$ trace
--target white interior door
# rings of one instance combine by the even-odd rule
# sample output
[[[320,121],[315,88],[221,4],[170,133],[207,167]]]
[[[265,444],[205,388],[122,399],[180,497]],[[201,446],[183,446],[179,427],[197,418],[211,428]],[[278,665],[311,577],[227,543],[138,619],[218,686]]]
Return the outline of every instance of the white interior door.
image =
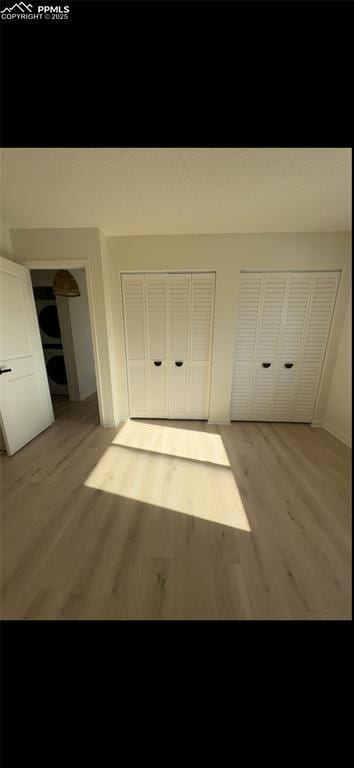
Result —
[[[0,287],[1,309],[0,344],[0,405],[1,425],[8,454],[12,455],[49,426],[54,420],[39,331],[32,290],[28,271],[25,267],[0,257]]]
[[[291,421],[311,422],[335,303],[340,272],[296,272],[291,273],[242,273],[241,278],[239,309],[234,364],[234,372],[232,392],[231,418],[238,420]]]

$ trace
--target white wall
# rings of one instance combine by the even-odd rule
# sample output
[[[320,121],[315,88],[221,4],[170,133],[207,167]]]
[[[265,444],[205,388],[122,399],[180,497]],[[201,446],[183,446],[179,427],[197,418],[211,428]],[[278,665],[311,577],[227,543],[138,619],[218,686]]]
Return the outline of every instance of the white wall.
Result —
[[[128,409],[120,275],[120,271],[169,270],[192,270],[199,269],[216,271],[216,287],[210,403],[210,420],[218,422],[228,421],[230,417],[230,408],[233,362],[233,353],[236,325],[240,270],[248,268],[255,269],[282,269],[313,270],[340,269],[342,273],[320,391],[314,418],[323,418],[327,401],[335,359],[351,284],[351,233],[333,233],[303,233],[248,235],[217,235],[114,237],[107,237],[109,275],[115,355],[117,363],[116,374],[120,416],[124,419],[128,414]]]
[[[234,341],[235,337],[240,269],[246,269],[341,269],[342,273],[331,332],[314,419],[323,421],[328,398],[351,285],[351,234],[345,232],[315,233],[159,236],[123,237],[107,237],[97,229],[11,229],[12,243],[17,260],[23,263],[40,260],[44,262],[66,260],[67,264],[82,259],[88,260],[92,276],[93,312],[95,320],[95,340],[101,380],[97,379],[102,395],[102,422],[108,426],[116,424],[118,419],[127,417],[128,409],[120,279],[120,271],[169,270],[187,270],[199,269],[216,271],[216,288],[210,404],[210,421],[229,421],[231,395]]]
[[[33,286],[42,286],[44,287],[53,285],[54,278],[58,270],[46,269],[41,269],[39,270],[31,270],[31,281]]]
[[[352,302],[350,297],[346,310],[344,323],[340,337],[336,359],[330,384],[329,393],[323,419],[323,426],[329,431],[348,445],[352,444],[352,337]]]
[[[42,262],[48,269],[48,263],[65,264],[70,269],[78,266],[77,261],[86,261],[89,266],[89,274],[90,284],[88,288],[91,318],[93,319],[92,335],[96,367],[96,376],[101,424],[112,427],[118,423],[118,416],[113,389],[110,354],[108,341],[107,306],[104,291],[101,249],[102,239],[98,228],[52,229],[35,229],[21,228],[10,230],[12,245],[16,261],[25,264]]]

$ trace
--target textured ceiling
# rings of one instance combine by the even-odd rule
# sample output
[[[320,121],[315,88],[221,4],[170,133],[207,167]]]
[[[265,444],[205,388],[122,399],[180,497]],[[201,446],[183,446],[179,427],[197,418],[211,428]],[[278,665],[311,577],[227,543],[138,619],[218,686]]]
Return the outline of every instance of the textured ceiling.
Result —
[[[108,235],[292,232],[301,231],[351,230],[351,149],[236,149],[177,149],[3,149],[2,154],[2,207],[5,245],[8,227],[99,227]]]

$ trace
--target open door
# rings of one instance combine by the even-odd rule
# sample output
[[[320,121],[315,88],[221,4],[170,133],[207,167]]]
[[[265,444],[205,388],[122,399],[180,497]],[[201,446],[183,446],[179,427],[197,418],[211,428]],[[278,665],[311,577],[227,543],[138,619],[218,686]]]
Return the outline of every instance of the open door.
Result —
[[[49,426],[54,420],[39,331],[28,270],[24,267],[0,256],[0,301],[1,305],[0,326],[0,413],[2,430],[8,454],[12,455]]]

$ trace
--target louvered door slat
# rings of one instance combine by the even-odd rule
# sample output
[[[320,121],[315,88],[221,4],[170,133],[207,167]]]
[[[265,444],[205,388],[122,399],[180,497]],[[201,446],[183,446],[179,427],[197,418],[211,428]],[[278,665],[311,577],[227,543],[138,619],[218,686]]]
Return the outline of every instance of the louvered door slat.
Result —
[[[125,313],[125,331],[127,356],[128,360],[145,360],[146,355],[145,336],[145,320],[144,297],[144,275],[124,275],[122,280],[124,309]]]
[[[190,274],[185,274],[179,275],[171,273],[168,277],[169,324],[169,356],[171,361],[179,360],[186,361],[189,359],[189,340],[190,318],[190,288],[191,278]]]

